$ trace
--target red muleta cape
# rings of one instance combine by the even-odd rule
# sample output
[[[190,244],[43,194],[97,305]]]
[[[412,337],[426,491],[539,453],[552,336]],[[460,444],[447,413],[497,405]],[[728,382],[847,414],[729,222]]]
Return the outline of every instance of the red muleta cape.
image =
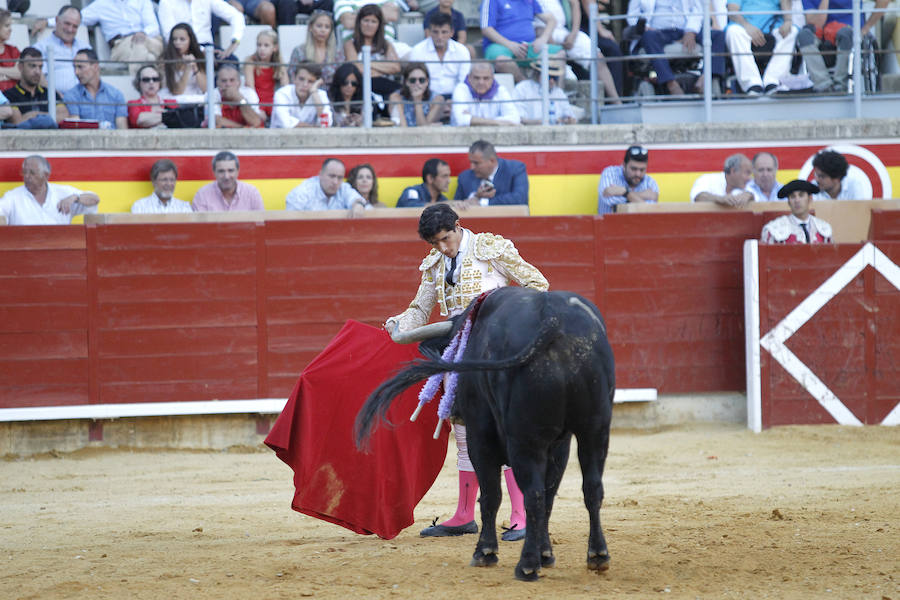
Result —
[[[371,439],[371,450],[367,455],[356,449],[353,439],[353,426],[357,413],[371,392],[405,363],[421,356],[416,345],[396,345],[385,331],[349,319],[338,334],[302,373],[289,399],[265,441],[294,472],[295,494],[291,505],[294,510],[344,527],[360,534],[374,534],[384,539],[391,539],[414,522],[413,509],[432,485],[443,464],[447,449],[448,427],[442,427],[439,441],[431,438],[437,423],[436,403],[425,408],[415,423],[408,421],[418,403],[417,394],[422,385],[415,385],[395,400],[386,415],[394,427],[380,426]]]

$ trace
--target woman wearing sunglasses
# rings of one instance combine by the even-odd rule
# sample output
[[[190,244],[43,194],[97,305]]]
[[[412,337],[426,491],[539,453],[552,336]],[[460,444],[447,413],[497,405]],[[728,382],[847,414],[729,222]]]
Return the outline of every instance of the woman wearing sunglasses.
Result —
[[[159,94],[161,86],[161,74],[155,66],[150,64],[145,64],[138,69],[133,84],[135,88],[141,95],[139,99],[128,101],[128,124],[130,128],[150,128],[162,126],[162,115],[166,108],[176,108],[176,100],[169,98],[163,99]]]
[[[394,123],[402,127],[424,126],[439,123],[444,111],[444,99],[442,95],[431,93],[429,74],[425,64],[420,62],[409,62],[403,70],[403,87],[390,95],[391,117]]]
[[[363,121],[362,116],[363,101],[362,88],[362,74],[354,63],[345,63],[336,70],[329,89],[329,95],[333,112],[333,122],[335,127],[360,127]],[[382,117],[386,117],[384,100],[382,96],[372,92],[371,96],[372,100],[373,122]]]

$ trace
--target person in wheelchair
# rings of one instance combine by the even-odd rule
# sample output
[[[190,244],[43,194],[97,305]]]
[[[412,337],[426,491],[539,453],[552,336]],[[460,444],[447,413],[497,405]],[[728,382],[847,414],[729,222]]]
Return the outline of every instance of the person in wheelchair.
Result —
[[[731,56],[736,78],[743,92],[751,96],[758,96],[762,94],[773,94],[778,90],[781,80],[790,70],[798,28],[793,26],[791,13],[780,15],[777,11],[791,11],[791,0],[730,0],[727,5],[730,21],[725,33],[726,43]],[[751,13],[771,10],[771,14],[740,14],[742,10]]]
[[[808,11],[847,10],[852,8],[853,0],[803,0],[803,8],[805,12],[806,24],[797,36],[797,44],[802,55],[815,92],[848,92],[850,58],[853,42],[852,13],[813,13]],[[890,0],[875,0],[875,9],[862,25],[860,33],[867,46],[872,48],[872,40],[867,38],[874,35],[871,31],[881,18]],[[824,54],[833,58],[834,70],[833,74],[829,71]]]
[[[629,0],[625,38],[632,40],[631,52],[634,56],[639,48],[649,55],[663,55],[667,45],[679,41],[687,55],[699,54],[703,27],[710,25],[703,23],[703,5],[701,0]],[[657,75],[657,83],[662,86],[673,96],[682,95],[686,92],[676,76],[669,58],[660,56],[651,59],[651,64]],[[725,36],[723,30],[711,29],[712,57],[711,70],[715,78],[721,78],[725,71]],[[692,92],[702,93],[703,77],[692,77],[682,81],[692,81]]]

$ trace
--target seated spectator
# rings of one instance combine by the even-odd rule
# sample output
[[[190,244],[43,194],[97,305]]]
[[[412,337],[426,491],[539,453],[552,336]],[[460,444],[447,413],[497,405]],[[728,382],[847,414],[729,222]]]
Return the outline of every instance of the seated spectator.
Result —
[[[127,129],[127,109],[123,94],[117,89],[101,80],[98,58],[92,48],[77,51],[75,58],[75,73],[79,83],[64,94],[64,101],[70,116],[85,120],[95,120],[99,122],[99,127],[109,129]]]
[[[297,65],[308,62],[318,64],[322,71],[322,78],[326,87],[330,86],[337,66],[346,62],[343,49],[343,43],[337,44],[334,29],[334,22],[331,15],[325,12],[316,12],[311,18],[307,26],[307,34],[304,43],[294,48],[291,54],[288,74],[292,80]]]
[[[469,74],[464,82],[457,85],[452,96],[451,125],[458,126],[472,126],[487,125],[496,126],[521,124],[521,118],[509,93],[495,81],[493,64],[487,62],[475,62],[472,66]]]
[[[342,44],[352,37],[360,11],[364,6],[373,5],[380,8],[384,25],[384,33],[387,39],[394,44],[398,43],[395,25],[399,19],[400,14],[403,9],[401,0],[335,0],[333,15],[337,26],[337,35],[338,43]]]
[[[388,206],[378,200],[378,184],[376,175],[373,167],[367,163],[354,166],[347,175],[347,182],[366,202],[366,208],[385,208]]]
[[[286,70],[282,63],[277,34],[274,30],[259,32],[256,42],[257,46],[256,52],[249,57],[243,68],[244,76],[244,85],[255,90],[260,101],[260,108],[270,118],[272,113],[275,89],[289,84]]]
[[[331,15],[333,12],[333,0],[274,0],[276,12],[277,21],[279,25],[295,25],[297,14],[318,14],[323,13]]]
[[[537,0],[484,0],[481,5],[481,17],[480,24],[483,37],[483,46],[484,56],[487,60],[496,61],[496,71],[501,72],[512,73],[516,82],[523,80],[524,76],[520,68],[526,66],[533,60],[539,57],[542,50],[546,45],[550,56],[563,55],[561,46],[549,44],[550,37],[557,26],[555,17],[543,9]],[[538,36],[533,24],[536,19],[544,23],[544,28]]]
[[[17,63],[20,53],[17,47],[7,42],[11,36],[12,26],[12,17],[10,12],[4,9],[0,9],[0,93],[15,86],[20,75],[17,67]]]
[[[832,229],[829,223],[810,214],[810,207],[813,200],[813,195],[820,191],[816,185],[804,180],[794,180],[782,187],[777,194],[780,199],[787,198],[791,214],[779,217],[769,222],[762,228],[761,241],[767,244],[811,244],[832,243]]]
[[[589,78],[591,58],[591,45],[589,36],[578,29],[580,21],[580,0],[540,0],[541,4],[556,19],[556,26],[551,35],[550,41],[562,46],[566,57],[576,63],[583,71],[578,77],[582,79]],[[597,64],[597,73],[599,80],[603,85],[606,99],[613,104],[621,104],[617,88],[607,62],[603,59],[601,50],[601,56]],[[542,28],[538,28],[536,32],[541,33]]]
[[[207,85],[205,66],[205,56],[190,25],[186,23],[178,23],[171,31],[163,55],[165,79],[168,94],[177,98],[181,96],[197,96],[205,94]]]
[[[608,166],[601,173],[598,189],[598,214],[607,214],[615,212],[617,205],[628,203],[656,203],[659,195],[659,187],[655,181],[647,172],[649,154],[647,150],[640,146],[630,146],[625,152],[623,164]]]
[[[245,28],[244,15],[224,0],[160,0],[157,14],[163,36],[168,38],[176,25],[182,23],[188,24],[196,35],[197,40],[200,45],[214,45],[212,21],[214,15],[229,23],[232,29],[232,38],[228,46],[223,50],[215,50],[216,57],[231,57],[240,44]]]
[[[394,80],[393,76],[399,73],[401,69],[397,53],[392,42],[385,38],[384,19],[380,8],[374,4],[367,4],[361,8],[355,22],[355,26],[352,37],[344,42],[344,53],[348,61],[356,62],[358,68],[362,71],[362,47],[371,46],[372,91],[383,96],[388,96],[399,88],[399,84]]]
[[[543,114],[542,91],[540,81],[540,59],[533,63],[531,71],[532,77],[516,84],[513,94],[517,110],[520,115],[522,123],[528,125],[543,124]],[[548,77],[549,93],[549,124],[575,124],[577,119],[564,91],[560,86],[561,79],[565,74],[564,63],[557,59],[549,61]]]
[[[529,184],[525,164],[519,161],[499,158],[492,144],[484,140],[478,140],[470,146],[468,155],[471,168],[464,171],[458,176],[458,184],[454,198],[465,201],[465,206],[511,205],[528,204]]]
[[[141,63],[154,62],[160,57],[163,49],[163,42],[156,14],[151,0],[130,0],[126,3],[119,0],[94,0],[88,4],[85,4],[82,11],[83,24],[88,27],[99,26],[110,48],[110,59],[114,61],[130,62],[128,67],[133,77]]]
[[[344,63],[336,71],[329,90],[329,95],[334,115],[334,127],[357,127],[363,124],[362,112],[363,107],[362,84],[362,75],[356,66],[352,63]],[[372,121],[385,116],[385,105],[382,97],[372,92]]]
[[[423,27],[426,33],[426,38],[432,34],[431,30],[434,23],[434,18],[438,15],[446,15],[449,19],[448,23],[451,27],[451,39],[456,42],[470,49],[470,56],[474,56],[474,48],[466,46],[467,40],[467,33],[465,16],[459,11],[453,8],[454,0],[438,0],[437,6],[426,12],[423,21]],[[420,12],[422,8],[420,2]]]
[[[174,99],[162,99],[159,94],[161,83],[161,77],[159,72],[153,64],[142,65],[136,73],[133,85],[140,94],[140,99],[128,101],[128,124],[130,128],[152,128],[162,126],[162,115],[166,108],[174,108],[178,105]]]
[[[779,200],[777,194],[782,186],[777,180],[778,161],[776,156],[769,152],[760,152],[755,155],[752,160],[752,166],[753,178],[747,185],[746,189],[754,195],[754,201],[760,202],[773,201]]]
[[[430,158],[424,164],[422,170],[422,184],[405,188],[397,202],[397,208],[420,207],[436,203],[449,201],[445,195],[449,188],[451,173],[448,163],[438,158]]]
[[[65,119],[69,114],[59,92],[56,93],[55,121],[49,113],[48,90],[40,85],[43,76],[42,71],[43,63],[40,51],[33,47],[23,49],[18,62],[18,68],[20,75],[18,82],[13,88],[6,90],[5,95],[13,109],[15,115],[13,121],[19,129],[56,129],[58,121]]]
[[[815,182],[820,189],[815,198],[817,200],[869,200],[873,198],[873,192],[871,183],[863,171],[857,167],[850,165],[842,154],[833,150],[825,149],[816,154],[812,162],[815,178]]]
[[[217,128],[225,128],[264,127],[266,116],[259,106],[259,98],[254,90],[242,85],[238,66],[230,62],[222,62],[216,75],[217,81],[217,87],[213,94],[214,112]]]
[[[51,168],[49,163],[42,155],[30,155],[23,160],[21,171],[24,185],[10,190],[0,198],[0,215],[5,217],[9,225],[70,225],[73,216],[96,213],[100,199],[94,192],[82,191],[70,186],[49,183]]]
[[[694,183],[690,192],[690,202],[712,202],[727,207],[743,207],[754,200],[753,193],[745,189],[752,175],[752,163],[744,154],[737,153],[730,156],[726,159],[722,172],[701,175]]]
[[[680,42],[685,52],[690,54],[698,50],[698,39],[702,40],[703,14],[702,2],[694,0],[671,0],[665,3],[654,0],[629,0],[627,23],[632,26],[636,25],[640,19],[644,19],[646,24],[637,44],[649,55],[663,55],[665,46],[673,42]],[[657,75],[657,82],[665,85],[670,95],[678,96],[685,94],[673,72],[668,59],[661,56],[650,60]],[[724,32],[720,30],[711,30],[712,60],[711,69],[713,76],[721,78],[725,71],[725,45]],[[703,93],[703,77],[699,77],[693,89],[698,93]],[[685,15],[673,15],[674,12],[688,13]]]
[[[318,175],[306,180],[289,192],[286,198],[286,209],[307,211],[312,210],[349,210],[348,216],[359,215],[367,206],[366,200],[348,183],[344,182],[345,166],[342,161],[334,158],[326,158]]]
[[[261,24],[270,26],[274,29],[277,25],[276,13],[276,9],[274,4],[268,0],[229,0],[229,3],[241,12],[250,17]]]
[[[200,188],[196,193],[193,199],[192,206],[194,212],[213,212],[259,210],[264,210],[262,198],[258,189],[251,185],[238,180],[240,165],[238,157],[229,151],[223,151],[216,154],[212,161],[212,165],[215,181]]]
[[[81,13],[79,9],[70,5],[61,8],[55,19],[55,30],[34,45],[44,57],[48,56],[48,48],[52,47],[55,61],[54,66],[55,84],[56,90],[63,94],[78,84],[73,65],[73,61],[77,52],[86,49],[90,49],[90,45],[76,38],[77,31],[81,23]],[[48,76],[49,61],[45,61],[43,71]]]
[[[160,159],[155,162],[151,168],[150,176],[154,191],[150,196],[137,200],[131,207],[131,214],[157,214],[192,213],[191,203],[178,199],[173,196],[177,181],[178,171],[174,162],[168,159]]]
[[[853,0],[802,0],[806,23],[797,36],[797,45],[802,55],[815,91],[847,92],[850,72],[850,61],[853,44],[852,13],[813,13],[808,11],[835,9],[852,9]],[[875,0],[875,10],[868,16],[860,31],[861,37],[868,35],[872,27],[881,19],[883,12],[879,10],[887,7],[890,0]],[[828,70],[821,49],[830,53],[836,50],[835,67],[833,76]]]
[[[791,14],[776,14],[780,10],[790,10],[791,4],[786,0],[730,0],[727,5],[730,23],[725,31],[726,44],[731,55],[736,77],[742,90],[749,95],[772,94],[778,90],[781,80],[790,70],[798,28],[793,26]],[[741,9],[751,13],[761,11],[772,11],[768,14],[741,14]]]
[[[469,51],[461,44],[450,39],[451,35],[450,16],[439,12],[432,16],[428,30],[428,36],[412,48],[407,58],[411,62],[424,62],[429,72],[430,84],[430,89],[433,93],[442,95],[446,100],[450,99],[456,86],[464,82],[471,68]]]
[[[293,84],[281,88],[274,94],[275,105],[272,117],[271,128],[285,128],[331,126],[333,122],[333,113],[327,94],[322,88],[324,84],[320,76],[319,66],[313,63],[302,63],[296,70]]]
[[[394,123],[402,127],[412,127],[439,124],[444,112],[445,99],[440,94],[432,94],[429,84],[429,73],[425,65],[420,62],[409,62],[403,70],[403,87],[398,91],[391,94],[389,101],[391,108],[392,119]]]
[[[624,82],[624,63],[622,51],[614,33],[599,20],[596,24],[598,36],[597,43],[598,48],[604,57],[613,78],[618,95],[622,97]],[[590,4],[596,1],[600,12],[610,12],[610,0],[582,0],[581,21],[581,32],[589,33],[588,17]]]

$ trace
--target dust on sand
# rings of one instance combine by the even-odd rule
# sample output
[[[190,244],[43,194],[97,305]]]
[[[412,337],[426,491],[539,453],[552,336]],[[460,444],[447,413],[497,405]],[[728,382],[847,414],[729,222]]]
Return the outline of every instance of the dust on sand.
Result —
[[[4,460],[0,465],[0,598],[235,598],[532,598],[541,595],[593,598],[867,598],[900,600],[900,428],[810,426],[778,428],[757,435],[736,427],[692,427],[649,432],[613,431],[605,478],[606,499],[601,514],[612,557],[610,570],[601,576],[585,568],[587,521],[580,490],[581,478],[574,452],[549,524],[558,562],[535,583],[515,582],[512,571],[522,545],[501,542],[499,567],[484,569],[468,567],[476,536],[425,540],[417,535],[434,517],[447,518],[456,504],[456,481],[453,446],[437,482],[416,510],[417,523],[390,541],[359,535],[291,511],[292,472],[266,449],[244,449],[228,452],[89,450],[67,455]],[[500,516],[509,517],[505,503]]]

